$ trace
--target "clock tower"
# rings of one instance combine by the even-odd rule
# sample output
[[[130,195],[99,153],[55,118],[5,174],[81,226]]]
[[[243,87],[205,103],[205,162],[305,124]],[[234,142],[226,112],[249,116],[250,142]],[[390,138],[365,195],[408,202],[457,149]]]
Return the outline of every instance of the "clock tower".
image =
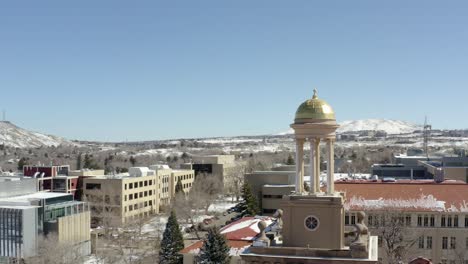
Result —
[[[323,100],[318,98],[317,90],[315,90],[312,98],[307,100],[300,105],[296,113],[294,122],[291,126],[294,130],[294,135],[296,146],[296,169],[295,192],[283,198],[280,206],[283,211],[283,247],[289,247],[344,249],[344,199],[341,193],[336,193],[334,189],[334,144],[336,136],[336,130],[339,126],[336,122],[335,114],[331,106]],[[320,181],[320,145],[323,141],[326,145],[326,160],[327,166],[326,189],[322,193]],[[307,142],[310,146],[309,160],[311,173],[309,182],[304,182],[304,146]],[[305,191],[305,184],[309,187],[309,191]]]

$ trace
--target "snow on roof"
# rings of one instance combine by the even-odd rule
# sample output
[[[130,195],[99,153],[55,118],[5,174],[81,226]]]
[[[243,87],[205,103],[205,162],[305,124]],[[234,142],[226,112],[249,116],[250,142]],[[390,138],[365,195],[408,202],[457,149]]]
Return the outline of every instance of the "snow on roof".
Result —
[[[241,254],[244,250],[252,244],[254,239],[260,232],[257,224],[261,221],[265,221],[268,227],[273,223],[273,218],[265,216],[259,217],[245,217],[238,220],[220,229],[221,234],[225,235],[229,245],[230,249],[230,256],[237,256]],[[199,254],[200,249],[203,245],[203,241],[198,241],[193,244],[183,249],[180,253],[184,253]]]
[[[435,183],[434,181],[420,180],[399,180],[395,182],[387,183],[379,181],[375,182],[369,181],[339,181],[335,182],[335,189],[340,192],[344,192],[346,197],[345,210],[380,210],[388,208],[398,209],[406,211],[434,211],[457,212],[468,212],[468,184],[455,181],[445,181],[441,183]]]

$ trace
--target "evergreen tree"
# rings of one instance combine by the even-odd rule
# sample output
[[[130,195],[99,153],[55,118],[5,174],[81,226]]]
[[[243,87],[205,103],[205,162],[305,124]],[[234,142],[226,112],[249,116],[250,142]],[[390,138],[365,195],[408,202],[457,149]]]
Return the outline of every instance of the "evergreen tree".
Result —
[[[27,159],[23,157],[24,158],[21,158],[18,162],[18,167],[17,165],[18,170],[23,170],[23,167],[28,164]]]
[[[286,161],[286,165],[295,165],[295,161],[291,154],[290,153]]]
[[[183,256],[179,253],[184,247],[183,237],[178,223],[177,221],[175,212],[171,210],[171,213],[168,219],[161,243],[161,246],[159,254],[159,264],[183,264]]]
[[[230,248],[224,235],[222,235],[217,227],[214,227],[209,229],[206,237],[203,242],[203,245],[197,258],[197,263],[204,264],[226,264],[230,263],[230,258],[229,254]]]
[[[183,188],[183,186],[180,178],[179,178],[176,184],[175,188],[175,192],[176,194],[179,193],[184,193]]]
[[[243,208],[245,212],[245,214],[253,216],[259,213],[260,210],[259,207],[257,199],[252,193],[251,187],[248,183],[244,183],[243,187],[242,188]]]
[[[133,168],[135,166],[137,161],[135,157],[133,156],[131,156],[129,160],[132,165]]]

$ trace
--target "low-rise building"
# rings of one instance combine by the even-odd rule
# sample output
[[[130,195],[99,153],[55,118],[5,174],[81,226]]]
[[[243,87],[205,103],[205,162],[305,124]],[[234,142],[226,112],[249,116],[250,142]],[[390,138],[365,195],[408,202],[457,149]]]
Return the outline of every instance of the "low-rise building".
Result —
[[[159,212],[158,179],[154,170],[131,168],[128,174],[111,175],[107,175],[85,178],[84,180],[83,199],[90,204],[91,212],[92,226],[98,226],[115,227],[120,226],[132,219],[139,217],[145,217]]]
[[[175,185],[180,178],[185,192],[188,193],[193,184],[194,178],[194,170],[172,170],[166,165],[154,165],[149,167],[135,167],[129,168],[129,173],[114,175],[106,175],[84,178],[84,186],[83,191],[84,199],[90,203],[92,214],[92,220],[93,226],[101,225],[110,226],[119,226],[137,217],[147,217],[153,214],[159,213],[160,209],[169,205],[171,200],[175,194]]]
[[[88,206],[85,202],[74,201],[72,195],[67,193],[37,192],[36,180],[26,177],[19,180],[8,180],[0,179],[0,261],[6,262],[35,257],[38,253],[41,236],[56,234],[59,243],[63,242],[68,244],[73,245],[73,250],[84,255],[89,255],[91,250],[90,235],[90,215]]]
[[[193,169],[196,176],[202,173],[210,176],[217,177],[223,186],[224,186],[226,179],[235,167],[236,166],[235,159],[235,155],[207,155],[203,156],[194,156],[191,164],[182,164],[181,168],[186,169]]]

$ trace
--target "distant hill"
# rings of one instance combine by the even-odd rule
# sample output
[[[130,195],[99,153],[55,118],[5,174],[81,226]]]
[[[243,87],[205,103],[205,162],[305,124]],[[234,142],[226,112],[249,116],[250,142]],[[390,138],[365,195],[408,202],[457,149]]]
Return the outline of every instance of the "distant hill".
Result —
[[[398,134],[411,133],[416,130],[421,130],[423,126],[400,120],[376,119],[366,119],[364,120],[351,120],[340,123],[340,126],[337,131],[339,133],[353,132],[364,131],[384,131],[388,134]],[[293,134],[293,130],[289,129],[288,131],[277,134],[282,135]]]
[[[384,131],[390,134],[398,134],[411,133],[417,130],[421,130],[422,126],[408,122],[399,120],[375,119],[367,119],[363,120],[359,120],[345,121],[341,123],[337,131],[339,133],[351,132],[362,131]]]
[[[76,145],[76,144],[66,139],[59,137],[30,131],[19,127],[15,125],[8,121],[0,121],[0,144],[5,144],[5,146],[21,148],[34,148],[44,146],[72,145]]]

